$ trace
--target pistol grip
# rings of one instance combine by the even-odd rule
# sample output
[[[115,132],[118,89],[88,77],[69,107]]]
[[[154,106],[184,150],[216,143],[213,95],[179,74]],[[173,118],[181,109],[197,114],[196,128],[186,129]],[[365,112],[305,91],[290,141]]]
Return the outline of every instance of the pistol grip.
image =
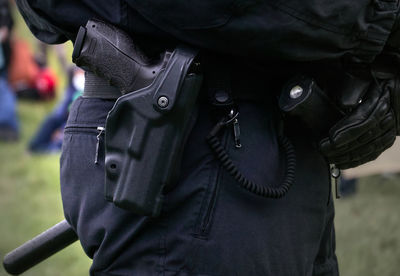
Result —
[[[73,62],[78,66],[84,69],[92,72],[108,81],[112,85],[120,89],[123,94],[134,91],[149,85],[154,79],[164,65],[165,56],[155,61],[148,59],[144,54],[134,43],[130,36],[121,30],[113,26],[98,20],[89,20],[85,27],[81,27],[79,31],[74,45],[74,49],[72,57]]]

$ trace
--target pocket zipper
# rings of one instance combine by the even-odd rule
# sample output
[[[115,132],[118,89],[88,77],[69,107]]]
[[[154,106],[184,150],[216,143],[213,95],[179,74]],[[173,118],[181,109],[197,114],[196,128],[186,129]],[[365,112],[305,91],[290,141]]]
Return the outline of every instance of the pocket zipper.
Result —
[[[332,184],[334,185],[335,191],[335,197],[336,199],[340,199],[341,198],[340,191],[340,182],[341,170],[338,168],[337,168],[335,164],[328,164],[329,178],[329,189],[327,205],[329,205],[331,200],[332,192]]]
[[[215,174],[215,179],[211,180],[210,177],[210,183],[216,183],[210,187],[210,192],[211,194],[208,201],[205,212],[198,229],[199,231],[198,236],[202,237],[206,236],[209,230],[213,217],[215,209],[217,203],[217,199],[220,186],[220,182],[222,181],[222,171],[223,169],[221,164],[219,163],[216,170]],[[222,139],[222,143],[224,147],[228,147],[230,143],[229,144],[229,139],[230,135],[226,130],[223,135]],[[235,140],[235,147],[240,143],[240,138]],[[236,138],[240,136],[234,137]],[[235,133],[235,128],[234,131]],[[236,147],[239,148],[241,147]]]
[[[340,191],[340,182],[341,170],[338,168],[337,168],[335,164],[331,164],[330,168],[331,180],[335,185],[335,197],[336,199],[340,199],[341,198]]]
[[[93,163],[98,164],[98,157],[99,149],[100,139],[101,135],[105,132],[105,128],[100,126],[98,127],[97,128],[98,134],[96,138],[97,138],[96,148],[95,155],[95,162]]]

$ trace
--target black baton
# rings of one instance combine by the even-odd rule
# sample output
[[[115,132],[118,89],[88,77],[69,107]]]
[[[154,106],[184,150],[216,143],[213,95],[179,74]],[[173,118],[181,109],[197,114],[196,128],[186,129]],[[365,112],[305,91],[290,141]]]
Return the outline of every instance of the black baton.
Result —
[[[65,219],[57,224],[12,251],[5,256],[3,261],[3,265],[5,269],[9,274],[16,275],[20,274],[46,259],[61,250],[78,240],[78,236]]]

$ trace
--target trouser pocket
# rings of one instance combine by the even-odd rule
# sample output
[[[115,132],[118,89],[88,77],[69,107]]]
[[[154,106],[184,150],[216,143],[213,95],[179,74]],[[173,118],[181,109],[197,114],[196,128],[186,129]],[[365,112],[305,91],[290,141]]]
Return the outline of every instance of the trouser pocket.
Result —
[[[86,99],[80,98],[73,103],[65,130],[60,161],[60,174],[61,192],[65,217],[78,234],[84,249],[89,256],[92,257],[102,237],[95,232],[100,216],[102,210],[108,204],[104,199],[104,152],[103,135],[105,121],[108,111],[114,104],[110,101],[106,101],[95,99]]]
[[[94,240],[85,236],[89,233],[92,233],[92,229],[87,228],[89,221],[95,219],[97,213],[104,203],[103,186],[104,188],[104,156],[102,132],[95,127],[66,127],[65,132],[63,146],[63,150],[60,161],[61,190],[64,212],[66,219],[78,233],[85,251],[90,257],[94,254],[89,249],[91,246],[84,244],[89,240]]]

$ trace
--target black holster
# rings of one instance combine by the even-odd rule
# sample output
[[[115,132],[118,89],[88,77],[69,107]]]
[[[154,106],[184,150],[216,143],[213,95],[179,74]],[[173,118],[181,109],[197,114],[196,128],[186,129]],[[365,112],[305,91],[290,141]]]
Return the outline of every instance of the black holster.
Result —
[[[196,112],[196,99],[202,83],[202,77],[198,69],[198,63],[194,61],[198,51],[185,47],[179,47],[172,52],[163,52],[157,60],[149,59],[133,42],[129,35],[113,26],[98,20],[90,20],[85,27],[81,27],[74,46],[73,61],[78,65],[106,80],[112,85],[119,88],[123,95],[118,98],[107,118],[105,136],[105,165],[106,169],[105,192],[105,197],[119,207],[132,211],[137,214],[149,216],[157,216],[161,209],[164,188],[173,181],[173,177],[179,167],[179,162],[185,140],[193,125]]]
[[[178,48],[173,54],[166,68],[155,80],[151,85],[143,89],[130,93],[119,98],[107,117],[105,139],[106,155],[105,159],[106,173],[105,194],[107,199],[114,202],[118,206],[130,210],[138,214],[155,216],[159,214],[162,202],[162,192],[165,186],[172,181],[174,173],[179,166],[179,162],[185,140],[193,125],[195,105],[197,96],[202,80],[201,75],[187,72],[194,56],[193,52]]]

